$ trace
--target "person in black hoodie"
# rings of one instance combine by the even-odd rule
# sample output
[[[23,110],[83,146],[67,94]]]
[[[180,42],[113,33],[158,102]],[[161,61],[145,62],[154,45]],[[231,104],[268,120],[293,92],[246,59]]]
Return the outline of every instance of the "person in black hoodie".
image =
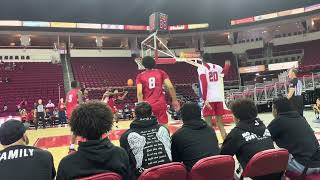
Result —
[[[273,142],[269,131],[261,120],[257,118],[258,112],[256,107],[253,101],[249,99],[238,99],[231,104],[231,110],[237,123],[235,128],[233,128],[224,141],[221,150],[221,155],[236,155],[237,158],[240,164],[243,169],[247,166],[247,164],[254,155],[259,152],[270,149],[274,149]],[[272,174],[268,175],[259,177],[251,177],[255,180],[281,180],[281,174]]]
[[[168,163],[172,161],[171,148],[171,141],[170,134],[168,130],[165,126],[159,124],[156,118],[152,114],[152,108],[147,102],[142,102],[137,104],[135,108],[136,118],[130,125],[130,129],[129,129],[121,136],[120,141],[120,146],[124,148],[127,152],[129,154],[130,164],[133,169],[135,173],[136,179],[145,169],[162,164]]]
[[[115,172],[122,176],[123,180],[127,180],[131,179],[129,160],[128,156],[124,149],[113,145],[108,138],[101,138],[105,133],[111,130],[113,123],[113,115],[110,109],[100,102],[88,102],[80,105],[73,111],[70,122],[71,130],[75,135],[85,138],[87,140],[79,143],[78,151],[63,158],[59,165],[57,175],[57,180],[69,180],[93,175],[108,172]]]
[[[172,136],[172,155],[173,161],[178,162],[183,162],[185,165],[188,171],[190,171],[195,163],[201,159],[207,157],[217,155],[220,153],[217,137],[214,130],[210,127],[209,127],[205,121],[201,119],[201,109],[197,103],[187,103],[183,105],[181,110],[181,114],[183,122],[183,126],[176,132]]]
[[[320,151],[317,151],[319,144],[313,130],[312,129],[304,117],[301,116],[291,105],[290,101],[285,97],[280,97],[273,100],[273,106],[272,108],[275,119],[267,126],[270,132],[273,139],[279,147],[287,149],[289,152],[288,170],[296,173],[301,174],[306,166],[310,161],[309,168],[307,174],[320,173]],[[311,156],[313,158],[311,161]]]

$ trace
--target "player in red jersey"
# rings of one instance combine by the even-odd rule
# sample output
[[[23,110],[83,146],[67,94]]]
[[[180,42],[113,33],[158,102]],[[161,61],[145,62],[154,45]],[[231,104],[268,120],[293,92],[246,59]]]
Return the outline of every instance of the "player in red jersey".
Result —
[[[220,92],[221,86],[221,82],[218,81],[224,71],[226,75],[230,65],[230,61],[226,61],[224,69],[220,66],[215,64],[209,63],[209,55],[204,53],[203,58],[203,66],[198,67],[198,71],[200,82],[202,94],[202,98],[204,101],[203,116],[207,123],[211,128],[212,124],[212,116],[216,116],[216,122],[221,134],[221,135],[224,140],[227,134],[222,121],[222,115],[224,114],[224,110],[223,103],[224,101],[222,92]]]
[[[72,89],[67,93],[66,100],[66,107],[68,121],[70,119],[73,111],[79,104],[83,102],[82,93],[81,94],[79,83],[76,81],[72,81],[71,83],[71,87]],[[71,137],[71,141],[69,149],[69,153],[75,151],[76,137],[76,136],[72,134]]]
[[[118,124],[118,116],[116,115],[117,111],[117,109],[115,105],[115,101],[118,100],[124,100],[124,99],[128,93],[127,91],[123,92],[119,92],[118,90],[114,90],[113,93],[111,89],[108,89],[104,94],[101,101],[105,103],[112,111],[114,115],[114,119]],[[124,94],[121,96],[119,95]],[[118,127],[117,124],[116,127]]]
[[[154,69],[156,63],[153,57],[147,56],[142,59],[142,63],[146,70],[138,75],[136,79],[137,90],[137,94],[138,102],[147,101],[152,107],[153,114],[157,117],[160,124],[168,124],[167,107],[165,96],[163,90],[163,85],[166,86],[172,99],[172,105],[177,112],[180,108],[180,105],[176,97],[176,92],[174,87],[166,72],[162,70],[158,69]]]

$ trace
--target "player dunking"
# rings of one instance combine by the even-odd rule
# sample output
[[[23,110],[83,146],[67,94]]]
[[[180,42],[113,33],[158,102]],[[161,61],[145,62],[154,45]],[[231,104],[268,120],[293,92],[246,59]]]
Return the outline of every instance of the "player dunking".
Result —
[[[176,111],[180,109],[180,105],[176,97],[176,92],[174,87],[166,72],[162,70],[158,69],[154,69],[156,63],[153,57],[147,56],[142,59],[142,65],[147,69],[136,77],[137,93],[138,102],[147,101],[152,107],[153,114],[157,117],[159,124],[168,124],[167,108],[165,96],[163,90],[163,85],[166,86],[172,99],[172,105]]]
[[[83,100],[81,90],[80,92],[80,87],[78,82],[76,81],[72,81],[71,84],[71,88],[72,88],[67,94],[66,98],[66,102],[67,118],[70,119],[73,111]],[[71,153],[75,151],[76,137],[76,136],[72,134],[71,137],[71,141],[69,149],[69,153]]]
[[[117,109],[115,105],[115,101],[118,100],[124,100],[124,99],[128,93],[127,91],[123,92],[118,92],[118,90],[114,90],[113,93],[111,90],[107,90],[103,95],[102,99],[101,101],[105,103],[106,103],[107,107],[108,105],[112,111],[114,116],[114,121],[115,119],[116,123],[118,123],[118,116],[116,115],[117,111]],[[119,95],[124,94],[121,96]],[[115,126],[118,127],[117,125]]]
[[[221,84],[218,80],[223,72],[228,70],[230,66],[230,61],[226,61],[224,69],[220,66],[215,64],[209,63],[209,55],[204,53],[203,58],[203,65],[198,68],[198,73],[201,86],[202,98],[204,101],[203,115],[205,120],[210,127],[212,126],[212,116],[215,116],[216,122],[221,134],[222,138],[225,139],[226,135],[226,131],[223,124],[222,120],[222,116],[224,113],[223,100],[223,94],[219,91],[221,88]]]

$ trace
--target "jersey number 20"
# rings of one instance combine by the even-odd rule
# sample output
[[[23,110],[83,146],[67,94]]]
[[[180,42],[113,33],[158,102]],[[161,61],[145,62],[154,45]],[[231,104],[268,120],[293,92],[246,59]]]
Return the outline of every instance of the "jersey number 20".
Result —
[[[212,72],[209,72],[209,78],[210,82],[214,82],[218,81],[218,73],[213,71],[214,72],[210,71]]]
[[[149,89],[154,89],[156,84],[155,79],[155,77],[152,77],[148,79],[149,83]]]

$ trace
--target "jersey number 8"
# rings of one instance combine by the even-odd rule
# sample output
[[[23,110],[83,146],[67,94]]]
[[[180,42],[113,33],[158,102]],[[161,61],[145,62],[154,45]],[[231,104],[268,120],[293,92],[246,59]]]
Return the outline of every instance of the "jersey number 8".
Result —
[[[154,89],[156,84],[155,79],[155,77],[150,77],[152,78],[149,78],[148,82],[149,80],[149,89]]]

